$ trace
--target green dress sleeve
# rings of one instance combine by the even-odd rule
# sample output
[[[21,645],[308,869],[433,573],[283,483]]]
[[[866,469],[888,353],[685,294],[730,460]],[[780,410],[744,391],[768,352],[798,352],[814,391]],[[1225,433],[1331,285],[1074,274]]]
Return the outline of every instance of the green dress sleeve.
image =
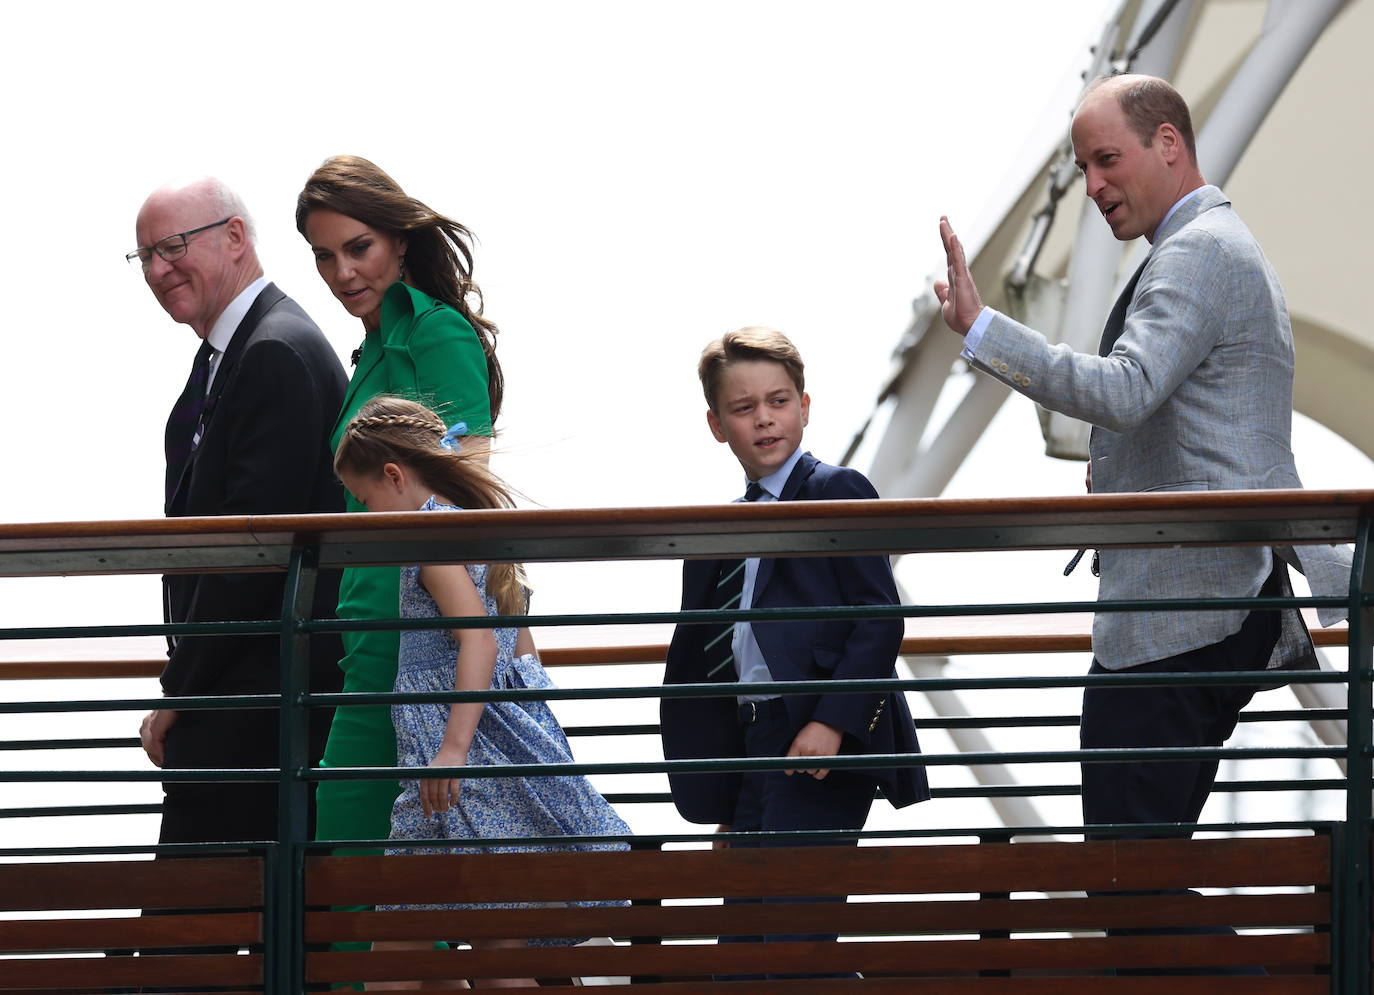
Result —
[[[475,330],[461,314],[446,304],[433,302],[431,306],[416,314],[405,334],[388,336],[384,344],[385,378],[390,392],[408,396],[434,409],[449,426],[464,421],[472,435],[490,435],[492,430],[486,357]]]

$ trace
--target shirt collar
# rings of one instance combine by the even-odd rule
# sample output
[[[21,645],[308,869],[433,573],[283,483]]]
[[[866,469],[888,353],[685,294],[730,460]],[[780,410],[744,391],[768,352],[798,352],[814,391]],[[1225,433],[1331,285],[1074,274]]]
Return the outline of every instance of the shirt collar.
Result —
[[[226,351],[238,326],[256,299],[268,283],[267,277],[262,276],[252,282],[228,304],[215,322],[206,338],[212,349],[221,354]]]
[[[1178,199],[1166,214],[1151,236],[1151,244],[1158,236],[1159,232],[1163,230],[1172,216],[1187,202],[1196,196],[1204,188],[1200,186]]]
[[[773,499],[779,499],[788,479],[802,456],[802,450],[799,444],[785,464],[773,473],[760,479],[758,483]]]

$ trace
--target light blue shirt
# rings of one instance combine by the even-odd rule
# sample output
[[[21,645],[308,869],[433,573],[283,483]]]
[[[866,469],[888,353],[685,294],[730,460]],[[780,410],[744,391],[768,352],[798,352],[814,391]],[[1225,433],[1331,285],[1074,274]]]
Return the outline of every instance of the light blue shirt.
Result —
[[[749,622],[737,622],[734,627],[732,651],[739,679],[741,683],[768,682],[774,680],[758,645]],[[756,500],[760,503],[778,500],[787,481],[800,459],[802,451],[800,444],[778,471],[757,481],[765,492]],[[743,590],[739,607],[744,610],[752,607],[754,590],[760,557],[745,558]],[[741,695],[739,701],[762,700],[779,696]]]
[[[965,335],[961,357],[971,362],[976,358],[977,347],[987,327],[998,312],[986,305],[980,312],[973,324]],[[1152,243],[1155,236],[1162,229],[1177,210],[1201,191],[1202,187],[1198,187],[1177,200],[1163,218],[1151,238]]]

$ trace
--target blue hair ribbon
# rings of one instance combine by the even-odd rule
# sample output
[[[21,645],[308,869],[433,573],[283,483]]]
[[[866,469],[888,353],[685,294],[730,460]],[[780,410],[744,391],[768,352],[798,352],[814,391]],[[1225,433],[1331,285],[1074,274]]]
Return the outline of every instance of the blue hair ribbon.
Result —
[[[462,449],[459,439],[469,433],[465,422],[458,422],[448,428],[440,441],[441,447],[450,452],[458,452]]]

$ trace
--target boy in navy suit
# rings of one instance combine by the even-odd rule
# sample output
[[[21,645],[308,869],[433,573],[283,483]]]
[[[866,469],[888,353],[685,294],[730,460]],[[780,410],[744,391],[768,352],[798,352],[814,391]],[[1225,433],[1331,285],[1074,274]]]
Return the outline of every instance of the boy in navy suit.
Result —
[[[930,797],[921,767],[828,771],[808,758],[848,754],[915,754],[920,746],[902,693],[774,695],[750,693],[755,682],[892,678],[905,626],[895,619],[843,619],[677,626],[667,653],[665,684],[740,681],[738,698],[663,699],[660,707],[665,758],[797,757],[796,769],[738,774],[670,774],[672,797],[681,815],[690,822],[720,824],[722,831],[862,830],[877,789],[897,808]],[[785,335],[772,329],[751,326],[730,333],[706,346],[698,370],[708,405],[707,422],[715,439],[728,445],[746,473],[748,501],[877,498],[877,492],[859,471],[824,464],[799,448],[810,411],[801,356]],[[898,604],[897,591],[887,556],[684,561],[682,609],[804,607]]]

